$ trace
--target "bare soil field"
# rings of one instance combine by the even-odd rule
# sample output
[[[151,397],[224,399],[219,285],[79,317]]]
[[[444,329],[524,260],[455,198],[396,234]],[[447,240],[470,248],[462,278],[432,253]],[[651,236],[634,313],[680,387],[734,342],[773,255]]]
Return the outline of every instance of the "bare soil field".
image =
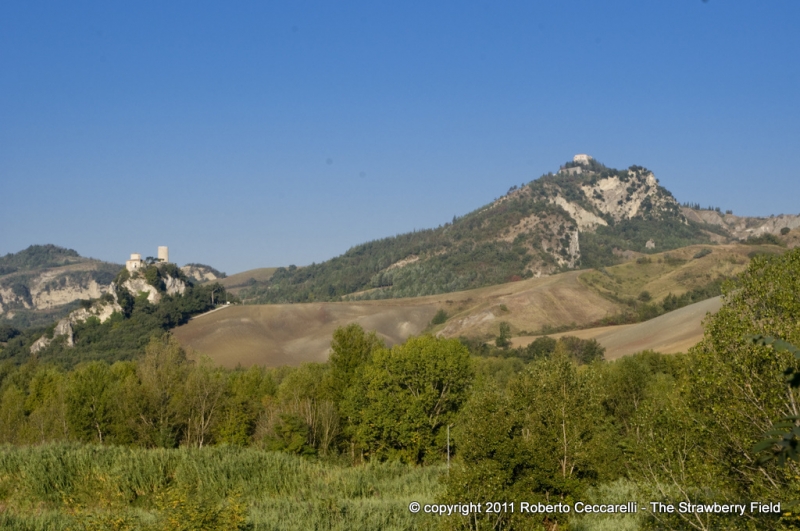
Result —
[[[255,364],[268,366],[295,365],[305,362],[321,362],[327,359],[332,332],[338,327],[357,322],[367,330],[374,330],[390,345],[427,330],[449,337],[483,335],[493,333],[501,321],[507,321],[519,331],[525,326],[534,331],[545,324],[554,325],[569,323],[585,324],[617,311],[619,306],[597,294],[578,281],[579,271],[461,292],[409,299],[278,305],[237,305],[199,317],[172,331],[183,345],[193,350],[195,356],[207,355],[218,364],[230,367]],[[430,330],[430,321],[439,309],[445,309],[451,317],[445,325]]]
[[[714,314],[722,305],[721,297],[714,297],[679,309],[645,322],[628,325],[602,327],[554,334],[550,337],[574,336],[584,339],[595,339],[606,348],[605,360],[612,360],[644,350],[652,350],[668,354],[685,352],[701,340],[704,332],[703,321],[709,313]],[[526,346],[537,338],[532,336],[512,338],[513,347]]]

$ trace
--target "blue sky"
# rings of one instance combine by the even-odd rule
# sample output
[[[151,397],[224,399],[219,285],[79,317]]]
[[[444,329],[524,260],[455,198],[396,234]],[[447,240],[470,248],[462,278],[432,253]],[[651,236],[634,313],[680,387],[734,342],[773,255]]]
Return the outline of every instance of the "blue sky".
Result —
[[[577,1],[554,2],[1,2],[0,18],[0,255],[38,243],[55,243],[104,260],[122,262],[131,251],[153,256],[158,245],[170,245],[171,258],[178,263],[203,262],[232,273],[251,268],[323,261],[365,241],[441,224],[475,209],[585,151],[611,167],[647,166],[679,200],[710,204],[747,216],[800,212],[800,178],[797,161],[800,134],[800,3],[795,0],[746,1],[698,0]]]

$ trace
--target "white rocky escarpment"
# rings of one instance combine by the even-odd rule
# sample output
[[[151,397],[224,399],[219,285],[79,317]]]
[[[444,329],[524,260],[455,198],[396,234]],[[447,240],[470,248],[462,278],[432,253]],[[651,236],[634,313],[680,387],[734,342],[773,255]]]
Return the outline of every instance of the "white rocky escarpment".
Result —
[[[593,231],[598,225],[607,226],[608,224],[604,219],[586,210],[580,206],[570,202],[560,195],[553,198],[551,198],[551,202],[563,208],[577,224],[580,231]]]
[[[65,318],[58,322],[51,338],[42,335],[31,347],[31,353],[35,354],[50,344],[55,338],[64,336],[66,346],[74,346],[73,325],[93,317],[99,319],[101,323],[107,321],[114,312],[121,312],[122,308],[118,303],[115,284],[113,282],[108,289],[114,299],[108,301],[103,299],[94,302],[90,308],[83,308],[73,311]],[[135,278],[129,278],[121,286],[135,296],[141,293],[146,293],[149,302],[153,304],[160,302],[162,295],[158,290],[137,273]],[[171,295],[184,293],[187,287],[184,280],[167,275],[163,279],[166,294]]]
[[[649,210],[657,215],[666,210],[677,210],[679,206],[676,200],[669,195],[660,192],[658,183],[652,172],[628,170],[628,178],[626,182],[616,175],[597,180],[594,184],[587,184],[580,187],[593,206],[603,213],[611,216],[616,221],[642,216],[646,214],[644,206],[649,198]]]
[[[148,283],[142,276],[136,276],[125,281],[122,285],[125,288],[132,294],[137,295],[140,293],[146,293],[148,300],[151,304],[157,304],[161,299],[162,295],[157,288]],[[165,290],[167,295],[183,294],[186,289],[186,284],[180,279],[168,275],[163,279],[165,286]]]
[[[697,210],[687,207],[682,207],[681,210],[686,218],[696,222],[719,226],[725,228],[735,239],[745,239],[751,236],[758,236],[766,234],[778,235],[783,228],[795,229],[800,227],[800,215],[780,215],[767,217],[742,217],[731,214],[725,214],[712,210]]]
[[[74,277],[62,271],[45,270],[33,278],[28,277],[25,283],[29,296],[24,296],[15,292],[11,287],[0,287],[0,315],[4,313],[10,308],[39,309],[50,309],[67,304],[80,299],[94,299],[110,292],[111,286],[100,284],[94,279],[87,280]]]
[[[54,330],[52,338],[48,338],[46,335],[41,337],[31,345],[30,350],[33,355],[48,346],[55,339],[59,337],[65,337],[65,344],[70,347],[74,346],[74,336],[73,325],[85,321],[91,317],[95,317],[104,322],[109,319],[114,312],[120,312],[123,310],[117,302],[115,294],[114,299],[110,301],[97,301],[89,308],[81,308],[72,312],[65,318],[58,321]]]
[[[208,268],[202,266],[192,265],[187,265],[180,268],[180,269],[187,277],[192,278],[199,282],[208,282],[218,280],[218,277]]]

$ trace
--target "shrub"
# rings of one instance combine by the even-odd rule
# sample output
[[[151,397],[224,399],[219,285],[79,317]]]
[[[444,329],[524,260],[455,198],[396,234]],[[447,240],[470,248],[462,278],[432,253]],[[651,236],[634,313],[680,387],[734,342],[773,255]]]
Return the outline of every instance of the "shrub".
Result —
[[[698,259],[706,256],[712,253],[711,249],[705,248],[696,253],[693,257],[694,259]]]
[[[786,235],[790,232],[790,228],[788,227],[784,227],[780,230],[780,234],[785,236]]]
[[[437,325],[442,324],[446,322],[448,318],[448,313],[443,309],[439,309],[431,321],[431,325]]]

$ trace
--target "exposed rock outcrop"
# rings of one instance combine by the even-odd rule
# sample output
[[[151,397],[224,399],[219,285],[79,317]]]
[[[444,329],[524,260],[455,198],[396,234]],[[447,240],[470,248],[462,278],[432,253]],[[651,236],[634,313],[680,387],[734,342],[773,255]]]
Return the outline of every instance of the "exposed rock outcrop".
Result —
[[[686,218],[699,223],[705,223],[723,228],[735,239],[746,239],[751,236],[757,237],[766,234],[778,235],[783,228],[795,229],[800,227],[800,215],[787,215],[783,214],[769,217],[742,217],[731,214],[726,214],[713,210],[705,210],[682,207],[681,211]]]

